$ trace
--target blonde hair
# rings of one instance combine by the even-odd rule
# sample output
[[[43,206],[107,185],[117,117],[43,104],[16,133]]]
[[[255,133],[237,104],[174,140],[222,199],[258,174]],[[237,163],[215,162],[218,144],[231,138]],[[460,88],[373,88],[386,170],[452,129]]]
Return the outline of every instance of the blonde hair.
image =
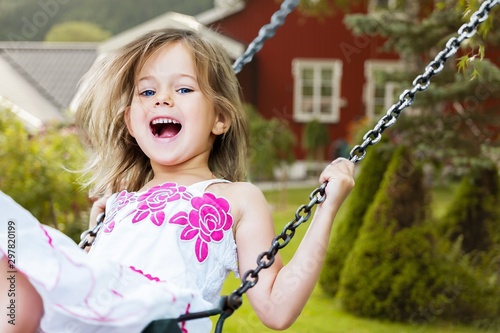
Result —
[[[83,184],[90,187],[90,195],[98,196],[119,191],[125,188],[130,191],[136,191],[143,187],[153,176],[149,158],[144,154],[128,131],[124,119],[124,111],[131,102],[136,81],[136,75],[151,54],[163,46],[174,43],[181,43],[192,53],[197,73],[198,83],[203,94],[213,101],[215,112],[230,125],[228,131],[216,138],[210,154],[208,166],[215,175],[231,181],[240,181],[245,178],[248,137],[247,123],[240,97],[240,87],[230,61],[223,49],[219,45],[212,43],[193,31],[183,30],[166,29],[151,32],[126,45],[114,54],[96,62],[81,82],[76,115],[76,121],[90,146],[91,156],[82,172],[88,176]]]

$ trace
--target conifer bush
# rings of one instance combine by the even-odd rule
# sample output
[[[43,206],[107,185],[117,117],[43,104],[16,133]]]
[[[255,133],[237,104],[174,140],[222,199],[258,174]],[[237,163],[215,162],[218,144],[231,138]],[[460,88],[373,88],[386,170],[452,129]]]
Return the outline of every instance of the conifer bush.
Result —
[[[347,256],[352,248],[358,235],[358,232],[362,224],[363,217],[374,198],[390,159],[393,149],[387,144],[381,143],[373,148],[361,163],[361,169],[359,174],[356,179],[356,185],[344,204],[342,209],[346,212],[335,223],[333,228],[331,240],[322,272],[320,276],[320,284],[324,291],[331,295],[335,295],[338,289],[339,278]]]
[[[416,162],[411,159],[409,148],[401,147],[395,151],[375,199],[365,215],[357,240],[345,263],[341,276],[338,296],[343,307],[348,311],[362,316],[416,323],[428,323],[437,319],[451,319],[467,322],[494,317],[498,310],[498,305],[492,300],[499,295],[496,289],[484,284],[464,266],[458,265],[447,258],[442,252],[434,226],[430,221],[430,215],[428,209],[428,190],[424,186],[422,170]]]
[[[499,208],[500,200],[500,182],[497,167],[492,163],[488,163],[471,169],[471,172],[463,178],[446,213],[441,224],[441,228],[446,236],[452,241],[456,241],[460,238],[463,253],[470,253],[474,251],[483,251],[488,252],[496,247],[500,246],[500,212]]]

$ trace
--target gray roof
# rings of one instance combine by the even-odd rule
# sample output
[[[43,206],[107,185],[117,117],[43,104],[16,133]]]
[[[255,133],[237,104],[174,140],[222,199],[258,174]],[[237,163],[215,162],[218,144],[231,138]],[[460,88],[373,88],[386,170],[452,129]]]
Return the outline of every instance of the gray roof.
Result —
[[[81,78],[88,70],[96,58],[96,52],[97,44],[91,43],[50,43],[28,42],[10,42],[8,43],[0,43],[0,56],[17,72],[51,103],[58,109],[63,110],[68,108],[72,99],[76,92],[78,83]]]

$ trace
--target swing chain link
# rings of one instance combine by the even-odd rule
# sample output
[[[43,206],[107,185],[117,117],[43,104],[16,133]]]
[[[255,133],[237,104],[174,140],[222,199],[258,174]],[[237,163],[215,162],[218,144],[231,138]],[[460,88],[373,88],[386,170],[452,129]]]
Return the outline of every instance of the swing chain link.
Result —
[[[96,237],[98,233],[101,229],[105,218],[105,213],[103,212],[97,216],[96,221],[97,222],[96,226],[83,232],[80,237],[81,240],[78,246],[82,249],[84,249],[93,245]],[[93,239],[89,240],[89,238],[90,237]]]
[[[380,119],[376,125],[363,136],[363,142],[359,145],[357,145],[350,151],[349,158],[351,162],[356,163],[360,161],[365,157],[367,147],[378,143],[381,139],[381,135],[385,130],[393,125],[403,110],[413,104],[416,93],[428,89],[432,77],[440,73],[444,68],[445,62],[452,56],[457,53],[461,43],[465,40],[475,35],[478,25],[487,19],[492,8],[500,3],[500,0],[488,0],[483,2],[478,10],[472,14],[468,23],[464,23],[458,30],[458,37],[453,37],[449,39],[444,50],[438,53],[434,59],[425,68],[424,73],[416,77],[412,83],[413,85],[412,89],[407,89],[399,96],[399,100],[393,105],[389,109],[385,115]]]
[[[325,189],[328,182],[324,182],[320,187],[313,190],[309,197],[310,203],[301,205],[296,211],[295,218],[287,224],[285,226],[280,234],[279,234],[273,239],[272,244],[268,251],[262,252],[257,259],[257,268],[249,270],[242,277],[242,283],[239,288],[234,291],[230,296],[236,295],[235,296],[240,299],[242,295],[257,284],[259,278],[258,274],[263,269],[269,268],[274,262],[278,251],[287,245],[295,235],[295,229],[304,223],[308,221],[312,213],[314,206],[323,202],[326,198]]]
[[[233,65],[233,69],[236,74],[240,72],[244,65],[248,63],[252,60],[254,55],[261,49],[265,41],[275,35],[277,28],[283,25],[287,16],[298,6],[300,0],[285,0],[281,5],[279,10],[276,11],[271,17],[271,22],[261,27],[256,38],[251,42],[243,54],[237,59]]]

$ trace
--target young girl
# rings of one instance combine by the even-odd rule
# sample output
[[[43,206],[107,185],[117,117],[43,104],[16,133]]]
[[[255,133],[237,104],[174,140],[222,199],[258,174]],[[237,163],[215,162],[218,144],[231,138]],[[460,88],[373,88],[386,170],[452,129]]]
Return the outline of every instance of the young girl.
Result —
[[[3,314],[0,326],[2,332],[84,332],[139,332],[155,319],[175,318],[185,313],[211,309],[217,304],[223,282],[230,271],[241,274],[256,267],[256,256],[270,247],[274,232],[270,210],[261,191],[252,184],[244,182],[247,133],[244,113],[239,96],[239,86],[230,62],[220,47],[191,31],[164,30],[152,32],[136,40],[94,66],[83,81],[77,118],[93,153],[86,170],[90,173],[91,196],[102,197],[93,205],[91,221],[105,208],[106,217],[102,228],[88,254],[59,232],[41,224],[1,192],[0,205],[2,210],[0,240],[2,272],[1,283],[2,310],[14,303],[14,326]],[[259,318],[268,327],[279,330],[289,327],[300,314],[316,283],[326,251],[334,216],[353,186],[353,163],[339,158],[326,167],[319,179],[320,184],[328,180],[326,200],[318,206],[312,222],[292,260],[284,266],[279,256],[270,268],[261,271],[257,285],[248,291],[248,299]],[[209,332],[212,326],[208,318],[179,323],[183,332]],[[12,288],[16,298],[7,295]]]

